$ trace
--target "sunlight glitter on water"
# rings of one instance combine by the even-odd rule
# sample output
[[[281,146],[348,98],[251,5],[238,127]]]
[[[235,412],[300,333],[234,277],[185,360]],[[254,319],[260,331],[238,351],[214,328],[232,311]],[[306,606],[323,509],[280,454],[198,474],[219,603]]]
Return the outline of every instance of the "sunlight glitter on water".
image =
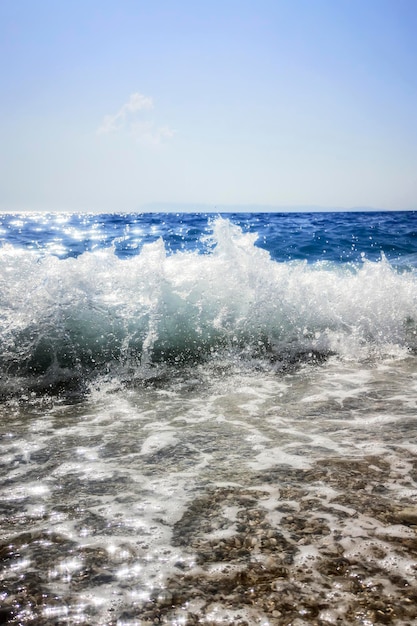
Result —
[[[10,507],[4,528],[2,550],[10,554],[1,580],[8,590],[5,602],[22,625],[48,618],[60,623],[150,623],[162,617],[162,623],[174,624],[198,611],[200,623],[286,623],[283,616],[311,625],[315,614],[335,625],[340,614],[333,596],[354,625],[365,597],[371,616],[382,593],[397,597],[396,624],[410,624],[412,606],[407,601],[416,584],[415,561],[409,551],[415,539],[412,508],[417,496],[417,436],[412,399],[416,375],[409,360],[344,369],[343,362],[333,359],[319,367],[307,366],[284,376],[252,370],[216,373],[202,369],[191,384],[185,375],[161,388],[158,382],[118,390],[103,383],[89,398],[75,405],[51,405],[42,411],[23,406],[9,418],[3,444],[8,452],[0,466],[4,472],[25,453],[25,462],[0,490]],[[32,609],[18,590],[22,575],[26,588],[36,598]],[[322,586],[325,577],[332,589]]]

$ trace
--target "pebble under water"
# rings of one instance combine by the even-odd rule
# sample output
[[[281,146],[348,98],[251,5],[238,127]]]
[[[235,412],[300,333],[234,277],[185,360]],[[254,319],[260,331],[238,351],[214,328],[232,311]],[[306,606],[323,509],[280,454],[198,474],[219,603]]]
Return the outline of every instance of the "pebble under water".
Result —
[[[161,375],[119,388],[105,382],[77,403],[54,399],[10,400],[2,406],[1,475],[1,622],[13,624],[100,624],[113,625],[196,624],[261,625],[394,624],[412,625],[417,618],[417,430],[415,422],[415,395],[417,377],[410,359],[394,359],[381,365],[363,365],[355,371],[333,358],[322,364],[306,364],[291,372],[261,371],[257,368],[230,368],[221,363],[172,376],[168,381]],[[404,395],[404,377],[410,393]]]
[[[417,623],[417,213],[362,214],[98,215],[2,215],[0,227],[0,623],[18,626],[194,626],[376,626],[382,624],[412,626]]]

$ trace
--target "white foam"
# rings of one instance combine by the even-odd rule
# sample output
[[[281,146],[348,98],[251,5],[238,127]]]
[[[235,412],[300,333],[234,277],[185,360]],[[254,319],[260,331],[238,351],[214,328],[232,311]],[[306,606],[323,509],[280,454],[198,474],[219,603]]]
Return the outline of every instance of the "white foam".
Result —
[[[397,272],[384,258],[379,262],[364,261],[360,266],[333,266],[329,264],[275,263],[267,252],[253,245],[257,235],[244,233],[225,219],[218,219],[213,224],[213,252],[201,256],[195,252],[178,252],[168,256],[162,239],[144,246],[137,256],[122,261],[109,249],[85,253],[76,259],[63,259],[6,246],[0,249],[0,282],[2,318],[1,336],[4,366],[14,362],[20,370],[26,360],[41,369],[49,366],[51,374],[80,364],[103,369],[141,358],[142,365],[156,359],[192,357],[227,347],[234,352],[272,350],[275,355],[285,360],[291,354],[333,351],[347,359],[381,358],[387,355],[403,357],[407,348],[416,346],[415,316],[417,305],[416,275],[412,272]],[[246,409],[252,410],[250,399]]]
[[[153,454],[159,451],[168,446],[175,444],[178,440],[176,439],[174,431],[159,430],[157,433],[149,435],[142,445],[140,453],[142,455]]]
[[[308,459],[297,455],[287,453],[282,448],[276,447],[270,448],[263,451],[255,457],[255,459],[248,464],[251,469],[256,470],[264,470],[279,465],[287,465],[299,469],[307,469],[310,467],[310,463]]]

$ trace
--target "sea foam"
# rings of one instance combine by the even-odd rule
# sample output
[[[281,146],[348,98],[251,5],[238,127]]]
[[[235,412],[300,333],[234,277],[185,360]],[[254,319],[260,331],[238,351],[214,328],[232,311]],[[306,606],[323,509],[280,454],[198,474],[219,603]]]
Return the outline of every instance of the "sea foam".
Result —
[[[256,234],[246,233],[223,217],[212,223],[208,254],[201,254],[196,251],[167,252],[163,239],[144,245],[140,254],[121,260],[111,247],[65,259],[39,252],[24,250],[7,245],[0,249],[1,333],[2,351],[0,366],[3,381],[22,377],[59,379],[109,372],[118,368],[137,368],[152,363],[195,363],[221,353],[237,358],[259,358],[284,365],[312,358],[320,360],[331,353],[354,360],[416,349],[417,279],[415,271],[398,271],[382,256],[378,263],[364,259],[360,263],[339,265],[329,262],[277,262],[264,250],[255,246]]]

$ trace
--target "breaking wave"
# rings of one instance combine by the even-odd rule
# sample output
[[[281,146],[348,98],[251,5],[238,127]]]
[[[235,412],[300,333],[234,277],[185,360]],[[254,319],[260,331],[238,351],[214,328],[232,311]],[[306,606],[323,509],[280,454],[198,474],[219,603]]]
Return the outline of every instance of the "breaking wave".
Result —
[[[137,256],[120,259],[110,247],[66,259],[5,245],[0,250],[1,301],[0,310],[0,383],[3,394],[20,387],[52,386],[64,381],[87,381],[99,374],[134,376],[143,368],[161,364],[178,366],[203,362],[221,355],[234,360],[260,360],[280,368],[308,359],[321,360],[332,353],[346,359],[376,358],[397,352],[415,351],[417,344],[417,277],[414,270],[402,271],[390,265],[383,255],[377,263],[367,260],[354,264],[280,262],[272,260],[268,252],[255,246],[256,234],[246,233],[226,219],[219,218],[212,223],[210,252],[178,251],[169,255],[162,239],[145,245]]]

